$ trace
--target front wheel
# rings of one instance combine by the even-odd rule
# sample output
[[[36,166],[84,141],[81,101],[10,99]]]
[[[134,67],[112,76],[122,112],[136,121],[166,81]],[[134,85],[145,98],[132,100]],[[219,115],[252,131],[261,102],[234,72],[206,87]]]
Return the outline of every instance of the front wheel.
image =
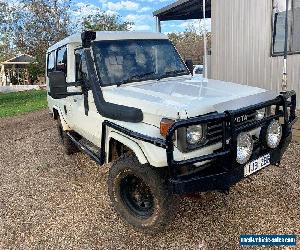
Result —
[[[126,221],[140,231],[151,234],[157,233],[165,228],[174,213],[173,206],[173,197],[168,190],[164,179],[159,171],[154,169],[148,165],[141,165],[136,158],[137,157],[124,155],[112,165],[109,173],[108,186],[109,195],[113,206],[118,214]]]

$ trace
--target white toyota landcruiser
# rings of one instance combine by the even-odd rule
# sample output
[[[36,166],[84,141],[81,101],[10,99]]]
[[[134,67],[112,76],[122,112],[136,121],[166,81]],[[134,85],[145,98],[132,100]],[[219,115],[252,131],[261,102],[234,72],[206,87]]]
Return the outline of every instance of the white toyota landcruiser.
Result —
[[[295,110],[296,104],[296,96],[294,91],[277,94],[263,89],[215,80],[199,80],[191,78],[192,66],[189,62],[188,68],[172,44],[165,35],[157,33],[117,32],[86,32],[71,36],[52,46],[47,53],[47,77],[49,110],[57,121],[60,138],[68,155],[81,149],[100,165],[111,162],[108,181],[109,196],[117,213],[137,229],[152,233],[162,230],[174,213],[173,206],[173,194],[184,194],[211,191],[228,191],[233,184],[267,166],[279,164],[282,156],[291,139],[292,126],[296,120]]]

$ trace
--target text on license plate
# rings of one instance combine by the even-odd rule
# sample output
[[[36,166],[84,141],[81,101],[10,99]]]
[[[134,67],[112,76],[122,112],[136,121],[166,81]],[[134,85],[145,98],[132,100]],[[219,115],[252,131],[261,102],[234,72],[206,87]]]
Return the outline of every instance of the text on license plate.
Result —
[[[244,170],[244,175],[245,177],[250,175],[269,165],[270,165],[270,154],[267,154],[245,165]]]

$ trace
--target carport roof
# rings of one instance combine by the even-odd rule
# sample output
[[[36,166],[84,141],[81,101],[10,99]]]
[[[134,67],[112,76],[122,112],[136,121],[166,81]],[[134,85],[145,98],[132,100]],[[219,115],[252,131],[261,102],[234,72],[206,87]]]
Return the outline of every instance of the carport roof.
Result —
[[[34,57],[30,55],[25,54],[21,54],[1,63],[1,64],[6,65],[10,65],[11,63],[11,65],[15,64],[16,65],[29,64],[33,62],[34,61]]]
[[[153,16],[157,16],[160,21],[177,20],[199,19],[203,19],[203,7],[202,0],[178,0],[178,1],[163,8],[154,12],[153,11]],[[211,18],[211,0],[206,0],[206,16],[207,18]]]

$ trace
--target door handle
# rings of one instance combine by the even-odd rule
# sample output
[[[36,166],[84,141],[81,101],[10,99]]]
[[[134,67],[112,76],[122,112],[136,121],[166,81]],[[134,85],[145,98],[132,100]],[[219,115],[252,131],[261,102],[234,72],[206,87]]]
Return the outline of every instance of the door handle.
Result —
[[[73,99],[74,102],[77,102],[77,99]]]

